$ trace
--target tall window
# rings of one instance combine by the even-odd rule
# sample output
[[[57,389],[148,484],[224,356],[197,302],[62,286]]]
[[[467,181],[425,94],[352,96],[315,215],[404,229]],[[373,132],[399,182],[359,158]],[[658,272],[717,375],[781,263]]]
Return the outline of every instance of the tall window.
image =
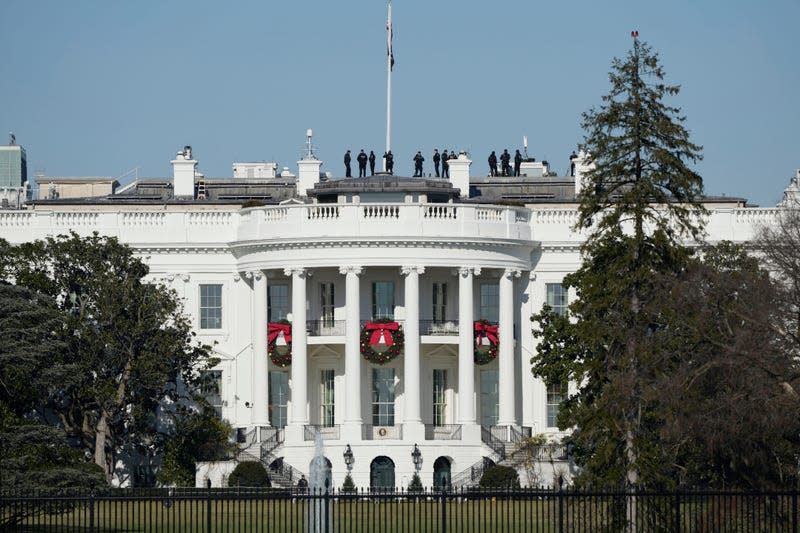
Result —
[[[568,291],[561,284],[555,283],[546,283],[546,303],[556,314],[564,315],[567,313],[568,299]]]
[[[270,426],[278,428],[284,428],[287,424],[287,409],[289,389],[288,384],[288,372],[284,371],[271,371],[269,374],[269,412]]]
[[[554,383],[547,386],[546,406],[547,416],[547,427],[557,427],[557,421],[560,404],[565,398],[567,391],[565,384],[561,383]]]
[[[283,284],[268,285],[268,296],[269,322],[277,322],[286,318],[289,312],[289,290],[288,285]]]
[[[433,310],[433,319],[434,323],[442,323],[446,321],[447,312],[447,284],[445,283],[435,282],[432,286]]]
[[[218,284],[202,284],[199,286],[200,292],[200,329],[219,329],[223,326],[221,324],[222,314],[222,285]]]
[[[433,369],[433,422],[434,426],[441,426],[446,424],[446,397],[447,375],[446,369]]]
[[[374,368],[372,371],[372,415],[373,425],[380,426],[393,426],[394,422],[395,406],[394,407],[395,395],[395,371],[391,368]]]
[[[493,284],[480,284],[480,294],[479,317],[494,323],[497,323],[499,319],[499,285],[495,283]]]
[[[324,327],[329,327],[333,326],[334,320],[335,299],[334,298],[334,284],[331,282],[324,282],[320,284],[321,306],[322,320]]]
[[[211,370],[209,371],[202,371],[200,379],[200,393],[205,399],[214,409],[218,417],[222,417],[222,401],[221,394],[222,370]]]
[[[321,409],[320,422],[322,426],[329,427],[334,426],[334,369],[323,369],[321,372],[321,399],[320,403]]]
[[[388,281],[372,282],[372,315],[373,319],[393,319],[395,303],[394,298],[394,282]]]
[[[499,372],[496,370],[482,370],[480,374],[480,382],[481,392],[480,396],[481,420],[481,426],[490,427],[497,424],[499,416]]]

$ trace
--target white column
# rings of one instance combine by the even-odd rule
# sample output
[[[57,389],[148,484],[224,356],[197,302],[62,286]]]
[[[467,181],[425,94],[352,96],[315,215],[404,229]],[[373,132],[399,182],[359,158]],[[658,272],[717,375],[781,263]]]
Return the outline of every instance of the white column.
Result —
[[[459,271],[459,351],[458,360],[459,388],[458,392],[459,402],[459,423],[474,425],[477,423],[474,403],[475,381],[474,348],[473,281],[473,275],[479,275],[481,269],[476,267],[461,267]]]
[[[363,270],[360,266],[347,266],[340,268],[340,273],[346,276],[346,327],[345,362],[345,415],[343,419],[344,424],[353,426],[362,424],[361,403],[361,367],[360,344],[360,283],[359,276]],[[360,429],[358,434],[349,437],[353,439],[360,439]]]
[[[306,298],[306,279],[309,272],[303,268],[287,268],[284,272],[292,277],[292,353],[291,376],[292,381],[291,392],[292,411],[290,421],[292,425],[300,426],[308,424],[307,397],[307,380],[308,376],[307,367]]]
[[[520,277],[520,271],[513,269],[505,269],[499,281],[499,329],[498,333],[499,347],[499,408],[498,425],[516,425],[515,399],[514,358],[514,339],[513,335],[514,321],[514,278]]]
[[[267,275],[260,270],[247,272],[246,276],[252,280],[253,286],[253,302],[252,323],[253,347],[252,374],[251,378],[253,386],[251,421],[254,427],[269,426],[268,413],[268,390],[267,335]]]
[[[404,424],[421,424],[420,401],[420,346],[419,323],[419,275],[424,273],[424,267],[416,266],[403,266],[401,272],[405,277],[405,324],[404,385],[405,405]]]

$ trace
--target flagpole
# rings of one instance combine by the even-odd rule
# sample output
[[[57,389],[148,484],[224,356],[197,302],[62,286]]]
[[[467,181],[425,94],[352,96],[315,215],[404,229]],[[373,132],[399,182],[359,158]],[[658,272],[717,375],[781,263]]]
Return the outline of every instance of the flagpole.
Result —
[[[391,151],[391,82],[393,55],[392,44],[393,35],[392,24],[392,2],[389,0],[388,5],[387,34],[387,41],[388,45],[387,54],[387,115],[386,122],[386,152]],[[387,171],[386,165],[386,161],[384,158],[384,171]]]

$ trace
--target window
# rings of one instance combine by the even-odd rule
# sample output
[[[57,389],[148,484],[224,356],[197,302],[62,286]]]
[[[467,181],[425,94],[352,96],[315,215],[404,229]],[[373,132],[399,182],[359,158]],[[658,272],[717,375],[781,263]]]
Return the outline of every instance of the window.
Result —
[[[288,285],[283,284],[268,285],[268,298],[269,322],[277,322],[286,318],[290,310],[289,307],[289,290]]]
[[[433,323],[442,323],[446,321],[447,311],[446,313],[447,301],[447,283],[433,283],[432,289],[433,305]]]
[[[568,292],[561,284],[555,283],[546,283],[546,303],[554,312],[560,315],[566,315],[568,303]]]
[[[222,370],[202,371],[200,378],[200,393],[213,408],[220,419],[222,415],[222,401],[221,394]]]
[[[322,426],[331,427],[334,425],[334,369],[323,369],[321,372],[321,398],[320,403],[321,409],[320,422]]]
[[[441,426],[446,424],[446,397],[447,375],[446,369],[433,369],[433,426]]]
[[[284,371],[271,371],[269,374],[269,412],[270,426],[278,428],[284,428],[287,424],[287,408],[289,388],[288,385],[288,372]]]
[[[324,282],[320,284],[321,308],[323,326],[328,327],[332,327],[334,324],[334,311],[335,307],[334,288],[334,284],[331,282]]]
[[[372,411],[373,425],[380,426],[393,426],[395,409],[394,403],[395,397],[395,371],[391,368],[374,368],[372,371],[373,382],[372,399]]]
[[[567,391],[567,389],[565,385],[561,383],[549,384],[547,390],[546,403],[547,427],[558,427],[557,421],[560,404],[565,398]]]
[[[222,309],[222,285],[218,284],[200,284],[200,329],[221,329]]]
[[[499,319],[499,284],[480,284],[480,293],[479,318],[487,320],[493,323],[497,323]]]
[[[480,409],[481,425],[485,427],[490,427],[496,425],[499,417],[499,371],[495,370],[482,370],[480,374]]]
[[[395,305],[394,296],[394,282],[386,281],[372,282],[372,314],[373,320],[382,319],[394,319],[394,309]]]

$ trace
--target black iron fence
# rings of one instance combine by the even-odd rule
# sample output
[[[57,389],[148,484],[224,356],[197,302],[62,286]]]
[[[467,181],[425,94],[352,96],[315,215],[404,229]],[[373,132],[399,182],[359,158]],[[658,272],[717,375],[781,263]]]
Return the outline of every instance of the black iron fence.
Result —
[[[613,531],[660,532],[798,532],[798,492],[689,492],[655,493],[587,492],[538,490],[488,491],[467,490],[452,492],[356,491],[327,493],[293,489],[207,489],[112,490],[103,493],[69,494],[3,494],[0,498],[0,528],[5,531],[26,532],[166,532],[240,533],[261,532],[337,532],[390,533],[437,532],[545,532],[549,533]]]

